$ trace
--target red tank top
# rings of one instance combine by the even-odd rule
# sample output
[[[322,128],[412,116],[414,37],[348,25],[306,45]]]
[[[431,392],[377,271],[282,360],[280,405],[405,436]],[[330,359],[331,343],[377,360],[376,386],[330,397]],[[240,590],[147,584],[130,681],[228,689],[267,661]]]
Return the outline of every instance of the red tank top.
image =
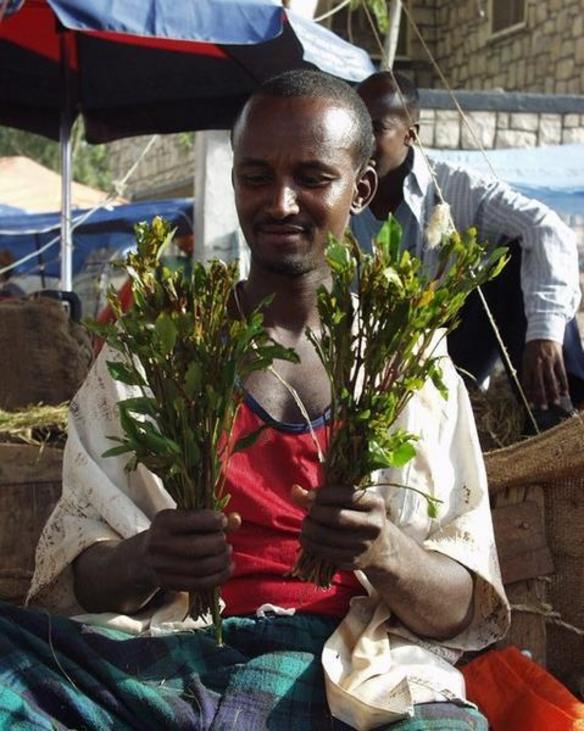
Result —
[[[232,457],[227,470],[226,488],[231,497],[226,510],[238,512],[243,520],[239,530],[228,536],[233,547],[234,575],[222,588],[222,596],[226,604],[224,616],[254,613],[259,606],[268,603],[302,612],[311,612],[332,616],[342,616],[347,613],[349,598],[364,591],[352,572],[337,571],[328,590],[287,576],[297,558],[300,527],[305,514],[290,498],[290,488],[296,483],[306,488],[315,488],[322,484],[322,468],[318,461],[314,442],[306,424],[283,424],[275,421],[249,395],[237,414],[233,437],[237,439],[256,430],[264,424],[269,425],[259,436],[254,445]],[[311,424],[322,448],[326,437],[326,424],[323,416]]]

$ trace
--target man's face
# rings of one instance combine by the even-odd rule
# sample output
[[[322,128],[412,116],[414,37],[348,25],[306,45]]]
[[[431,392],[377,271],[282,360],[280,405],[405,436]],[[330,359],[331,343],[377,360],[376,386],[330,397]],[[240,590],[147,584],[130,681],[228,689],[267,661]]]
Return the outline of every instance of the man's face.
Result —
[[[375,183],[369,184],[366,191],[360,183],[354,149],[355,140],[354,121],[351,112],[331,100],[308,97],[283,98],[275,97],[259,97],[254,100],[238,124],[233,137],[234,156],[233,179],[236,206],[242,230],[252,253],[252,261],[263,268],[295,277],[324,266],[324,253],[328,231],[338,237],[342,236],[351,211],[359,212],[361,199]]]
[[[376,143],[375,157],[377,174],[381,180],[387,173],[400,167],[406,159],[409,148],[413,141],[414,136],[398,96],[389,94],[378,87],[365,85],[357,90],[366,105],[371,117]]]

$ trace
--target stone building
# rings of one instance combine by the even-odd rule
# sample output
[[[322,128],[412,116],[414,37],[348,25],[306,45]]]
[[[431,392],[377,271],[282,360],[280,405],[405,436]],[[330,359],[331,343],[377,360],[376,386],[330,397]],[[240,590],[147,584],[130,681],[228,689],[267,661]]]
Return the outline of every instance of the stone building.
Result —
[[[407,7],[422,37],[466,113],[473,132],[462,120],[431,63],[420,40],[403,10],[395,67],[413,76],[422,91],[421,139],[427,146],[450,149],[474,149],[478,139],[485,149],[538,146],[584,142],[584,0],[410,0]],[[128,183],[124,195],[136,199],[191,195],[193,190],[194,148],[188,135],[160,136]],[[381,54],[363,10],[350,14],[344,9],[323,21],[339,34],[368,49],[373,57],[379,59]],[[111,144],[114,177],[120,178],[139,156],[146,139],[137,138]],[[339,4],[338,0],[320,0],[317,15]]]
[[[488,89],[555,94],[584,94],[584,6],[582,0],[452,0],[408,0],[409,14],[402,10],[402,17],[396,67],[411,72],[419,87],[439,88],[443,85],[412,23],[407,20],[410,14],[429,51],[436,61],[450,86],[455,89],[484,90]],[[380,58],[379,48],[365,13],[361,10],[350,16],[343,10],[325,21],[339,34],[365,47],[373,55]],[[319,10],[325,11],[338,4],[337,0],[321,0]]]

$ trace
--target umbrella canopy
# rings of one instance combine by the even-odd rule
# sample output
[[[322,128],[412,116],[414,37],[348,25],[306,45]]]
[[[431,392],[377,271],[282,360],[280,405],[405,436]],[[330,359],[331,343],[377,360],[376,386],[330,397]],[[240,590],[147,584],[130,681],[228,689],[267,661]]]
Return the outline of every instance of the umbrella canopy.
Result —
[[[58,139],[63,111],[67,107],[71,118],[79,112],[84,116],[88,141],[98,143],[133,135],[201,129],[228,129],[245,98],[264,80],[289,68],[318,68],[350,81],[359,81],[374,70],[368,55],[319,25],[283,8],[279,0],[199,0],[185,4],[172,0],[126,0],[121,4],[105,0],[26,0],[20,9],[0,21],[0,123]],[[70,80],[65,86],[63,76]]]

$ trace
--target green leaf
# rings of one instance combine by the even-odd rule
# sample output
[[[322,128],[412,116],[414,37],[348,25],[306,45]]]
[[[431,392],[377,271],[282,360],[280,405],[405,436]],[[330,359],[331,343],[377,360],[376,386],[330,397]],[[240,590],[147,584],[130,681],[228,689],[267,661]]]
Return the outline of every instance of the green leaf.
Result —
[[[438,503],[442,501],[440,501],[427,497],[427,515],[432,519],[438,519]]]
[[[193,361],[188,366],[185,376],[185,389],[188,396],[192,398],[200,392],[202,381],[202,369],[200,363]]]
[[[119,445],[111,448],[102,453],[101,457],[105,458],[117,456],[127,453],[132,451],[132,447],[126,443],[125,444]]]
[[[165,355],[169,354],[174,348],[178,335],[176,327],[170,316],[167,313],[163,312],[157,317],[155,324],[155,330],[160,340],[162,352]]]
[[[135,397],[126,399],[118,403],[118,406],[124,408],[130,412],[146,415],[156,418],[157,415],[155,401],[151,398],[143,396],[139,397]]]
[[[410,442],[405,442],[392,451],[392,466],[398,468],[403,466],[415,456],[416,452],[415,448]]]
[[[369,471],[375,471],[373,470],[388,468],[393,466],[392,453],[384,449],[375,441],[370,441],[367,446],[368,456],[368,465]]]
[[[383,225],[378,234],[375,241],[376,247],[382,254],[384,262],[391,265],[398,264],[402,238],[402,228],[398,221],[390,214],[387,221]]]
[[[443,399],[446,400],[448,399],[448,390],[444,382],[441,369],[436,365],[432,366],[429,372],[429,376],[433,384],[439,392]]]
[[[325,254],[327,262],[332,270],[340,273],[345,272],[353,268],[355,263],[347,246],[337,241],[334,241],[326,247]]]
[[[232,454],[242,451],[252,446],[257,440],[260,435],[265,429],[269,428],[269,424],[264,424],[256,430],[238,439],[233,448]]]
[[[138,386],[145,386],[147,385],[141,374],[133,367],[120,362],[105,361],[110,374],[114,380],[121,382],[127,385]]]

